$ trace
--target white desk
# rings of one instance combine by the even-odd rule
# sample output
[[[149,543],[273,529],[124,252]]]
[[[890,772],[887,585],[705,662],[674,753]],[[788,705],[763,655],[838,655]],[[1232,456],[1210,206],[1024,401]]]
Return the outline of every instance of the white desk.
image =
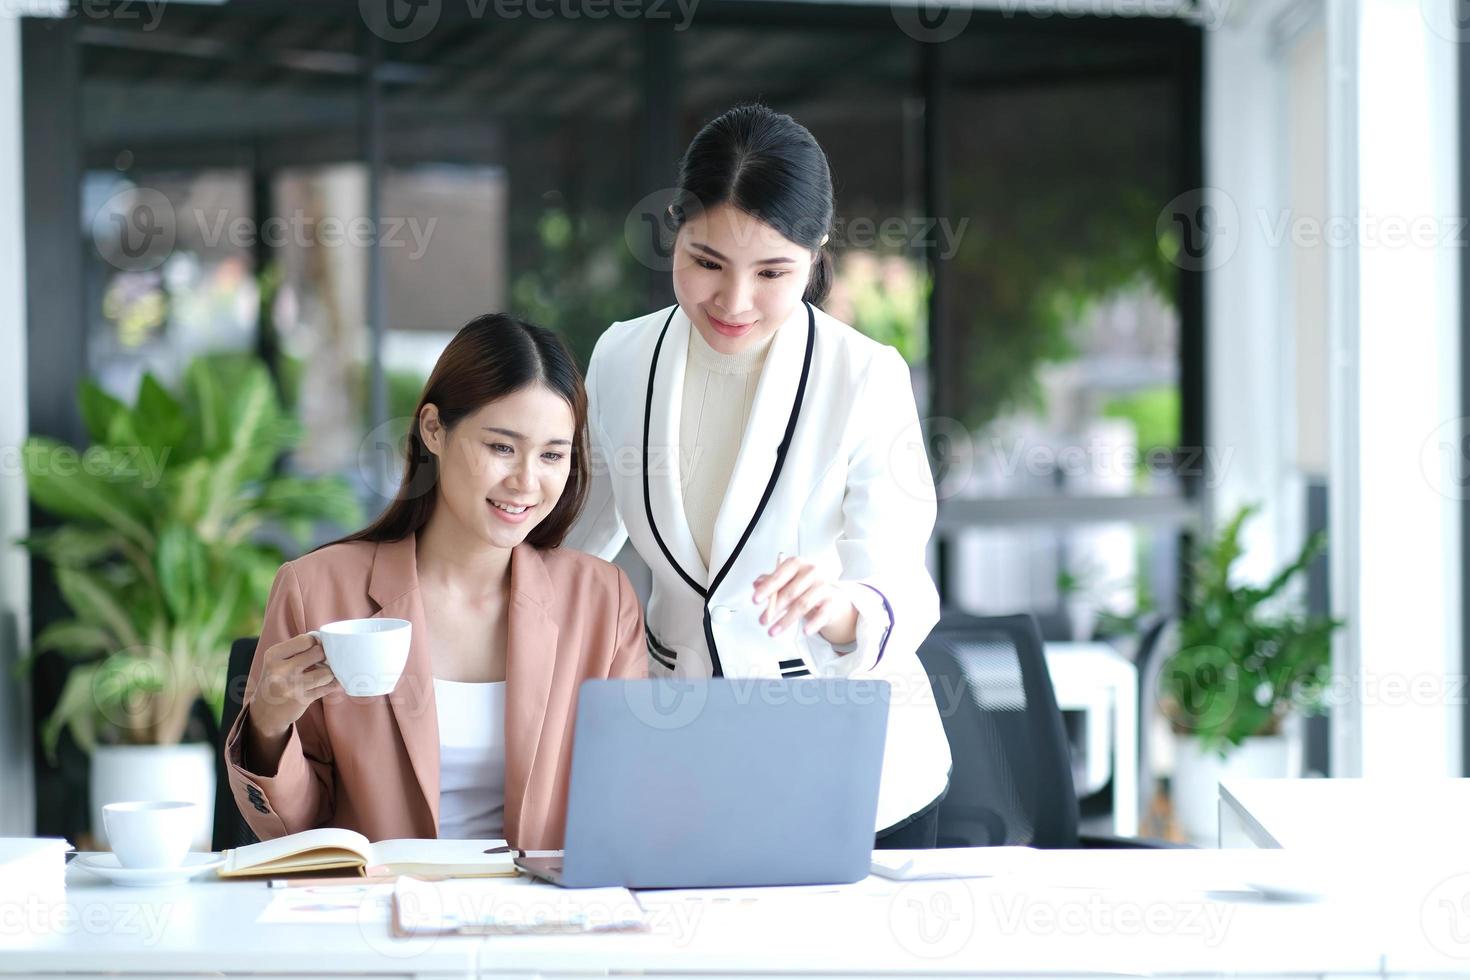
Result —
[[[1113,779],[1113,833],[1126,837],[1138,834],[1139,752],[1137,674],[1133,663],[1107,643],[1083,642],[1050,642],[1045,645],[1045,657],[1060,709],[1085,712],[1086,717],[1086,748],[1089,784],[1103,785],[1110,771]]]
[[[1301,856],[1326,876],[1337,875],[1379,909],[1372,930],[1383,939],[1385,975],[1470,975],[1470,779],[1390,780],[1342,779],[1245,779],[1220,783],[1220,830],[1222,847],[1272,848]]]
[[[983,975],[988,977],[1089,976],[1107,974],[1377,977],[1383,961],[1370,921],[1373,909],[1338,902],[1280,903],[1178,886],[1179,875],[1197,884],[1220,881],[1223,853],[1214,851],[1114,852],[1051,852],[1047,872],[1030,878],[898,883],[874,878],[831,894],[802,890],[754,899],[739,890],[688,897],[651,891],[639,894],[655,925],[647,934],[393,940],[382,923],[324,926],[255,924],[272,893],[260,883],[207,879],[167,889],[124,889],[99,882],[80,869],[70,868],[67,902],[78,928],[60,935],[32,936],[0,922],[0,974],[220,975],[420,977],[585,976],[629,972],[661,975],[859,976],[868,977]]]
[[[1470,779],[1393,780],[1323,779],[1243,779],[1222,781],[1219,786],[1220,846],[1305,849],[1348,853],[1389,848],[1396,852],[1428,850],[1438,853],[1470,845]]]

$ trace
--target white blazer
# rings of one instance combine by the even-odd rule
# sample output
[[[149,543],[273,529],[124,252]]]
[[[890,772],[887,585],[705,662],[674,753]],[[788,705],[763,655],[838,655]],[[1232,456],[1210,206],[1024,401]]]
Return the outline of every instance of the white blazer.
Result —
[[[807,304],[800,304],[772,341],[728,488],[717,515],[707,568],[686,522],[680,484],[680,418],[691,323],[677,305],[609,328],[597,342],[587,376],[594,475],[590,497],[566,544],[611,560],[629,537],[654,574],[646,618],[650,676],[747,678],[817,676],[885,678],[892,688],[876,831],[891,828],[939,798],[948,785],[951,757],[930,684],[915,652],[938,619],[938,596],[924,560],[937,508],[907,367],[898,353]],[[778,553],[805,558],[847,591],[860,611],[856,651],[841,654],[819,635],[806,636],[798,624],[771,638],[752,599],[754,578],[775,568]]]

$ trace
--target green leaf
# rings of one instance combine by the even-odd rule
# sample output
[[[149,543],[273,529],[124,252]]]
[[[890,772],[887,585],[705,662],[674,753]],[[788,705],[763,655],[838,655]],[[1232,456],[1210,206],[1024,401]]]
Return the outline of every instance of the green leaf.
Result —
[[[147,507],[128,486],[93,475],[118,462],[102,453],[95,453],[88,459],[101,460],[103,465],[86,467],[73,449],[56,441],[40,437],[30,437],[25,446],[27,482],[31,497],[37,505],[57,516],[106,525],[146,547],[152,547],[153,536],[147,524]]]
[[[106,629],[76,620],[55,622],[43,630],[37,637],[33,646],[34,653],[55,652],[74,657],[110,651],[114,641],[112,634]]]
[[[225,399],[217,374],[209,370],[208,363],[201,359],[191,363],[185,372],[185,383],[192,402],[191,408],[197,430],[198,449],[205,455],[213,455],[223,450],[227,437],[227,413],[224,407]]]
[[[334,477],[312,478],[283,477],[269,482],[255,502],[252,509],[265,511],[279,520],[304,519],[327,521],[341,527],[355,527],[363,521],[362,508],[351,488],[342,479]]]
[[[196,604],[209,601],[208,560],[204,544],[193,530],[181,524],[170,522],[160,531],[155,559],[155,568],[164,599],[170,613],[175,620],[188,617]]]
[[[133,411],[134,427],[141,447],[150,450],[156,460],[173,458],[181,463],[187,422],[182,404],[150,374],[145,374],[140,386],[137,401]]]
[[[57,704],[41,728],[41,741],[48,760],[55,766],[57,746],[62,729],[69,727],[79,746],[89,754],[95,749],[97,723],[99,708],[93,695],[93,681],[98,665],[92,664],[73,667],[68,675]]]
[[[84,567],[95,563],[117,552],[121,541],[120,535],[114,531],[74,525],[66,525],[61,527],[37,531],[28,538],[20,539],[16,542],[56,565],[66,567]]]
[[[197,458],[171,470],[166,481],[166,492],[172,502],[173,515],[179,520],[190,525],[197,525],[202,519],[208,504],[207,495],[213,464],[209,458]]]
[[[1319,710],[1324,685],[1330,680],[1331,635],[1342,621],[1307,616],[1299,599],[1290,597],[1288,586],[1308,569],[1326,544],[1322,534],[1307,539],[1297,556],[1263,586],[1230,584],[1233,566],[1242,554],[1240,539],[1244,524],[1259,508],[1250,505],[1239,510],[1219,531],[1213,540],[1199,547],[1192,563],[1194,576],[1178,631],[1179,645],[1163,666],[1160,687],[1176,728],[1194,732],[1205,747],[1223,754],[1249,736],[1274,731],[1287,712]]]
[[[279,405],[269,377],[262,369],[248,374],[239,394],[238,410],[233,419],[233,427],[224,453],[218,456],[207,479],[204,495],[206,510],[200,524],[201,535],[213,539],[222,533],[225,518],[237,504],[243,485],[267,475],[279,451],[282,430],[279,421]]]
[[[126,608],[110,588],[95,574],[77,569],[59,568],[57,572],[57,584],[65,600],[81,621],[110,631],[118,647],[137,646],[141,641]]]
[[[126,416],[129,411],[125,404],[105,392],[100,386],[89,380],[84,380],[78,387],[78,404],[82,418],[90,438],[96,443],[107,443],[115,420],[118,416]]]

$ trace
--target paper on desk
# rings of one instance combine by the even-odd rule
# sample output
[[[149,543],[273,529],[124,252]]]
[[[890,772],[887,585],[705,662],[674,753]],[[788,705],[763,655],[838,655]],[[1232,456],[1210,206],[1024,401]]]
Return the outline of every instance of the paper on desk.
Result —
[[[273,891],[271,901],[256,919],[258,923],[312,924],[339,924],[388,923],[394,885],[379,883],[358,885],[307,885]]]
[[[1147,849],[1041,851],[1030,865],[1007,878],[1010,883],[1034,887],[1076,888],[1152,894],[1253,893],[1270,897],[1300,898],[1325,894],[1332,886],[1317,863],[1283,850]]]
[[[647,927],[647,918],[631,892],[622,887],[569,889],[518,879],[481,878],[428,881],[408,876],[400,878],[393,892],[392,927],[396,935],[535,933],[641,930]]]
[[[1265,896],[1302,898],[1324,893],[1331,883],[1319,868],[1297,855],[1279,851],[1225,851],[1209,849],[1157,849],[1042,850],[1025,847],[981,847],[906,851],[874,851],[872,873],[901,881],[959,878],[993,878],[997,887],[1084,889],[1157,894],[1254,892]]]
[[[871,870],[873,874],[896,880],[985,877],[1015,873],[1033,865],[1039,852],[1036,848],[1016,846],[997,846],[914,850],[875,850],[872,855]]]

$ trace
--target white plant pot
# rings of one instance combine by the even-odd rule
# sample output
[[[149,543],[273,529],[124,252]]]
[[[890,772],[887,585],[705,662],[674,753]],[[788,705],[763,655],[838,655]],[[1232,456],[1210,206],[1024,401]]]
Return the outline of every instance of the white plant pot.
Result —
[[[1216,752],[1203,750],[1197,737],[1177,734],[1174,739],[1174,756],[1170,792],[1174,815],[1183,834],[1192,843],[1209,847],[1217,847],[1219,783],[1223,779],[1258,778],[1281,778],[1292,774],[1295,753],[1292,740],[1287,734],[1248,737],[1223,759]]]
[[[92,833],[99,846],[107,846],[101,807],[112,802],[178,800],[196,802],[198,806],[190,850],[208,851],[211,843],[215,792],[214,747],[206,742],[167,746],[99,745],[92,756],[90,784]]]

